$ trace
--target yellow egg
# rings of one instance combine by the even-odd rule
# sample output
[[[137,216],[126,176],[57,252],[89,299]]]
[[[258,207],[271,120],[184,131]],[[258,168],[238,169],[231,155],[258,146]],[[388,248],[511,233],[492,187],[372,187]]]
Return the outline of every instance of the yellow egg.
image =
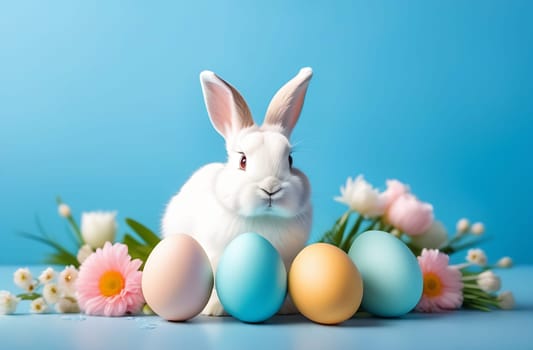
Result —
[[[166,320],[177,321],[187,320],[199,314],[208,302],[213,288],[213,272],[208,257],[199,243],[189,235],[180,234],[170,236],[161,240],[151,253],[145,264],[142,277],[142,289],[144,297],[147,303],[154,312]]]
[[[363,290],[363,284],[359,271],[347,254],[340,249],[332,245],[324,243],[317,243],[308,246],[301,251],[293,261],[289,274],[289,292],[295,305],[304,316],[315,322],[323,324],[338,324],[352,317],[360,306]]]

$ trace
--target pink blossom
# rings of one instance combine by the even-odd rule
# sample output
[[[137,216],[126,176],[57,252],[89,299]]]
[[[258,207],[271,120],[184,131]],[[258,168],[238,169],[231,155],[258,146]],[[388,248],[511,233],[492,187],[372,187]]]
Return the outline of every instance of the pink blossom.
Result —
[[[461,273],[458,269],[449,266],[449,256],[434,249],[423,249],[421,255],[417,258],[422,272],[424,281],[423,293],[421,299],[415,309],[421,312],[442,312],[448,310],[458,309],[462,305],[463,299],[463,295],[462,290],[463,286]]]
[[[406,193],[401,195],[391,204],[386,213],[386,220],[395,227],[408,234],[414,236],[423,234],[429,229],[433,222],[434,217],[432,205],[421,201],[411,194]]]
[[[144,303],[141,286],[142,273],[139,269],[142,263],[139,259],[132,260],[128,253],[127,245],[117,243],[113,245],[107,241],[103,247],[98,249],[84,261],[80,268],[79,274],[76,283],[77,298],[81,310],[90,315],[111,316],[121,316],[127,313],[135,313],[141,310]]]
[[[393,202],[401,196],[410,192],[409,186],[397,180],[393,179],[386,181],[387,188],[381,195],[386,207],[387,208],[391,206]]]

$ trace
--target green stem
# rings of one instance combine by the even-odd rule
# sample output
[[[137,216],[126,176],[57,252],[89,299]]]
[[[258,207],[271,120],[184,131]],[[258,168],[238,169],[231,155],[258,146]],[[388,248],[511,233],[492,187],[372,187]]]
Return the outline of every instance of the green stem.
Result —
[[[77,240],[80,246],[84,244],[84,241],[81,234],[79,227],[76,222],[72,216],[68,216],[67,219],[72,229],[75,234]]]
[[[84,244],[84,241],[81,234],[81,231],[78,225],[72,216],[72,215],[67,216],[66,218],[70,225],[72,230],[73,231],[78,242],[80,247]],[[56,199],[58,206],[62,204],[63,204],[61,197],[58,196]]]
[[[359,231],[360,226],[364,219],[363,215],[359,215],[357,219],[349,233],[344,239],[340,245],[340,247],[343,251],[348,252],[355,237]]]

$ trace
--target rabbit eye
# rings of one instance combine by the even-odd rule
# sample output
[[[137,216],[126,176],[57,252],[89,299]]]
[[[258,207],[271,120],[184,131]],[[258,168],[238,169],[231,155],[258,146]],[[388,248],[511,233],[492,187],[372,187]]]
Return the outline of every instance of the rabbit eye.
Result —
[[[247,159],[245,155],[243,154],[241,154],[240,165],[240,169],[242,170],[246,170]]]
[[[288,159],[290,168],[292,168],[293,164],[293,159],[292,155],[289,155]]]

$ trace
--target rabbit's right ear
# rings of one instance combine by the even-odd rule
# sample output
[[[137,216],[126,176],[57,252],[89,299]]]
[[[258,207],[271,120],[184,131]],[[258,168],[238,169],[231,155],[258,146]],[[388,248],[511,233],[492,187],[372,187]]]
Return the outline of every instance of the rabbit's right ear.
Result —
[[[232,134],[244,128],[255,125],[249,109],[241,94],[235,88],[211,71],[204,71],[199,74],[205,102],[210,119],[215,129],[226,139]]]

